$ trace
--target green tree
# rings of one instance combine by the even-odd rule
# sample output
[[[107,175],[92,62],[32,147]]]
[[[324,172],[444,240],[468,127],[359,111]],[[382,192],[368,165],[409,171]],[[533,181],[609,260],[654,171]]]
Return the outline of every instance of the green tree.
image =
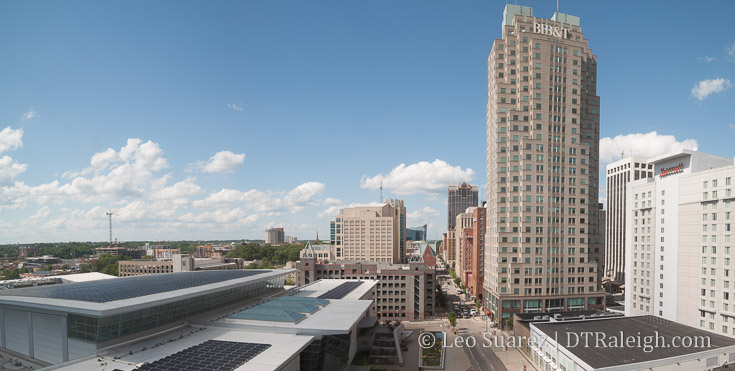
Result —
[[[508,330],[512,330],[513,328],[513,316],[511,315],[506,321],[506,327]]]
[[[66,264],[63,264],[61,267],[62,270],[68,270],[69,268],[70,267]]]
[[[454,329],[456,325],[457,316],[455,312],[451,312],[448,317],[449,322],[451,327]]]
[[[79,265],[79,269],[80,273],[87,273],[92,272],[94,267],[92,266],[94,265],[90,264],[84,263],[86,264],[81,264]]]
[[[54,267],[52,265],[48,265],[46,268],[47,269],[45,270],[50,272],[54,270]]]

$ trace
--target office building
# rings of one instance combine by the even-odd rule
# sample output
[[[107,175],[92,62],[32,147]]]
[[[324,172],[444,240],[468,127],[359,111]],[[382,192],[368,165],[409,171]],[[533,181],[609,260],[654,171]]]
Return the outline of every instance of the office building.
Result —
[[[154,274],[184,272],[208,270],[230,270],[243,269],[247,264],[242,258],[226,258],[221,255],[211,258],[197,258],[188,254],[174,254],[171,259],[165,260],[124,260],[118,261],[118,272],[119,277],[125,277]]]
[[[427,223],[422,226],[413,228],[406,228],[406,240],[415,241],[427,241]]]
[[[333,244],[335,260],[365,260],[395,264],[401,263],[405,254],[406,232],[406,209],[402,200],[392,199],[378,206],[354,207],[341,209],[335,217],[334,223]]]
[[[372,299],[375,301],[371,307],[371,315],[383,320],[394,320],[398,321],[432,319],[435,315],[435,292],[436,278],[435,259],[425,262],[423,256],[433,255],[433,251],[427,244],[425,248],[419,248],[416,258],[411,258],[407,264],[395,264],[360,261],[338,260],[327,262],[320,262],[313,257],[302,257],[293,267],[299,270],[298,286],[307,285],[318,280],[340,279],[359,280],[376,280],[380,282],[375,288]]]
[[[283,228],[270,228],[265,230],[265,243],[272,245],[280,245],[284,244],[285,240],[285,234]]]
[[[195,247],[195,257],[200,258],[211,258],[225,255],[230,251],[234,250],[235,243],[233,242],[229,244],[214,244],[210,243],[203,245],[199,245]]]
[[[735,197],[733,181],[735,177],[735,165],[732,158],[725,158],[687,150],[683,150],[646,160],[653,166],[654,178],[643,178],[628,184],[626,199],[626,238],[625,315],[653,315],[718,334],[735,336],[735,282],[731,260],[732,222]]]
[[[531,347],[532,361],[539,370],[583,370],[587,371],[608,370],[625,371],[648,370],[719,370],[735,363],[735,340],[723,336],[711,334],[696,328],[652,316],[637,316],[576,320],[565,320],[530,323],[531,337],[537,341]]]
[[[462,184],[450,185],[448,187],[448,222],[447,229],[449,230],[454,229],[457,215],[465,211],[469,207],[474,207],[478,206],[478,185],[471,185],[467,183],[460,183]]]
[[[626,191],[629,183],[640,179],[653,177],[653,165],[646,163],[645,159],[636,157],[628,157],[607,165],[606,170],[606,182],[607,212],[605,230],[603,265],[602,273],[604,278],[619,284],[625,282],[625,259]]]
[[[512,313],[534,311],[560,311],[604,308],[604,294],[597,279],[598,264],[592,255],[601,253],[601,237],[598,223],[599,98],[596,94],[596,59],[582,33],[579,17],[556,12],[550,19],[533,17],[533,8],[507,4],[503,13],[501,38],[494,40],[488,61],[487,150],[487,224],[484,292],[483,297],[491,319],[504,323]]]
[[[19,258],[34,257],[38,256],[39,254],[39,250],[38,246],[24,246],[19,248]]]
[[[457,236],[456,237],[456,253],[457,259],[455,265],[455,270],[462,283],[467,289],[470,296],[474,296],[481,300],[482,296],[482,290],[484,278],[484,261],[486,222],[486,209],[483,207],[469,207],[465,212],[458,215],[456,223]]]
[[[448,230],[444,235],[444,257],[446,261],[450,266],[454,263],[456,267],[456,237],[455,228]]]
[[[125,256],[131,259],[141,259],[146,253],[145,249],[132,248],[113,246],[104,246],[106,247],[95,248],[96,253],[97,257],[103,254],[107,254],[115,256]]]
[[[469,207],[463,212],[457,215],[454,229],[455,239],[454,253],[455,257],[455,272],[465,286],[467,285],[467,275],[471,270],[471,252],[473,241],[473,212],[477,207]]]
[[[478,207],[473,209],[472,245],[468,255],[469,261],[469,268],[467,276],[467,280],[465,284],[471,296],[475,296],[478,300],[482,300],[483,296],[484,270],[485,248],[486,220],[486,207]]]

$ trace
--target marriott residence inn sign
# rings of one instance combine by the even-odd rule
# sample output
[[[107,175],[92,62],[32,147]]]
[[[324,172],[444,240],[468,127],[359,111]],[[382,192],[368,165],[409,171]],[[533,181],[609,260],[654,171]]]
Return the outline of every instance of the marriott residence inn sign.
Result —
[[[568,30],[563,28],[553,26],[546,24],[542,24],[534,22],[534,33],[542,34],[552,36],[558,38],[562,38],[566,39],[568,35]]]

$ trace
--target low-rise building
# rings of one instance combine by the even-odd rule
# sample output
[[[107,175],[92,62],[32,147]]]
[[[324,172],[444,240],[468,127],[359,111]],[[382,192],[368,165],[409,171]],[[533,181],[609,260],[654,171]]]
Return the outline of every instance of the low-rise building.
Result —
[[[596,319],[552,321],[545,323],[531,323],[531,353],[534,364],[541,370],[613,370],[617,371],[638,370],[715,370],[735,364],[735,340],[730,338],[650,315],[646,316],[622,317]]]
[[[96,253],[97,257],[103,254],[107,254],[115,256],[126,256],[132,259],[141,259],[147,252],[143,249],[132,248],[113,246],[104,246],[106,247],[95,248]]]
[[[146,279],[152,288],[164,285],[178,286],[179,279],[211,282],[211,284],[195,285],[183,290],[171,290],[151,297],[156,300],[166,296],[175,303],[185,298],[192,302],[185,312],[178,305],[162,312],[182,320],[169,323],[169,329],[155,327],[149,331],[138,332],[103,344],[97,343],[95,356],[82,358],[57,366],[58,370],[70,371],[105,368],[127,371],[150,369],[182,369],[183,365],[195,365],[200,369],[314,371],[347,369],[352,362],[360,344],[365,342],[370,334],[365,328],[374,326],[376,320],[368,316],[372,293],[377,281],[332,280],[318,281],[297,290],[282,291],[283,275],[290,270],[267,271],[243,278],[207,276],[239,274],[243,272],[202,272],[180,273],[177,280],[162,279],[158,276],[122,278],[121,281]],[[139,318],[123,307],[121,318],[133,317],[132,324],[141,328]],[[147,311],[151,304],[144,303],[142,307],[144,321],[149,321],[147,313],[160,315],[161,311]],[[211,296],[213,287],[223,290],[210,303],[199,299]],[[110,321],[101,321],[106,336]],[[69,334],[76,336],[81,329],[76,325]],[[231,304],[224,301],[234,296],[240,297]],[[111,302],[109,307],[116,307],[118,302]],[[208,306],[199,310],[199,304]]]
[[[304,248],[300,252],[300,258],[316,258],[318,262],[325,261],[334,260],[334,256],[331,244],[312,244],[309,242],[307,242]]]
[[[435,296],[436,275],[435,262],[433,266],[428,265],[419,257],[412,259],[406,264],[394,264],[359,261],[338,260],[327,262],[321,262],[312,257],[302,259],[294,264],[299,271],[298,286],[306,285],[321,279],[331,279],[380,280],[375,290],[374,302],[371,308],[371,314],[383,320],[405,321],[431,319],[436,315]]]
[[[243,269],[245,265],[244,259],[234,258],[225,258],[220,255],[215,258],[196,258],[188,254],[174,254],[170,260],[124,260],[118,262],[118,273],[120,277],[136,276],[141,275],[167,273],[183,272],[205,270],[228,270]]]

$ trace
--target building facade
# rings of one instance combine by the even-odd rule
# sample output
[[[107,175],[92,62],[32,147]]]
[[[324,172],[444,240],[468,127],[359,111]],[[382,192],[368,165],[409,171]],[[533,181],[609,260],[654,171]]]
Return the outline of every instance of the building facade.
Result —
[[[473,242],[473,212],[477,207],[469,207],[463,212],[457,215],[454,229],[455,241],[455,271],[465,287],[468,281],[468,276],[471,272],[471,253]]]
[[[380,282],[376,287],[374,295],[374,302],[371,308],[371,316],[376,316],[382,320],[394,320],[399,321],[432,319],[435,315],[435,299],[436,271],[434,266],[429,266],[420,260],[412,261],[407,264],[395,264],[349,261],[318,262],[315,258],[303,258],[295,264],[295,268],[299,270],[298,286],[304,286],[321,279],[336,279],[379,280]]]
[[[634,157],[628,157],[607,165],[606,170],[606,184],[607,210],[605,230],[603,265],[603,278],[616,282],[625,282],[625,258],[626,192],[628,183],[641,179],[653,177],[653,165],[646,163],[645,159]]]
[[[735,285],[731,260],[732,212],[735,207],[735,197],[733,181],[735,177],[735,165],[732,159],[685,150],[647,160],[653,167],[654,177],[631,182],[628,186],[626,208],[626,268],[625,315],[649,314],[724,335],[735,336],[735,295],[732,290]]]
[[[598,263],[591,254],[600,254],[601,238],[598,222],[599,98],[596,94],[596,59],[581,31],[580,18],[557,12],[549,19],[534,17],[532,8],[507,4],[503,15],[502,38],[494,40],[488,60],[487,155],[487,222],[484,293],[486,310],[495,322],[503,322],[516,312],[592,309],[604,308],[604,294],[597,280]]]
[[[471,185],[467,183],[460,183],[462,184],[450,185],[448,187],[448,224],[447,229],[449,230],[454,229],[457,215],[465,211],[469,207],[474,207],[478,206],[478,185]]]
[[[280,245],[284,244],[285,240],[285,234],[283,228],[270,228],[265,230],[265,243],[272,245]]]
[[[221,255],[215,258],[197,258],[188,254],[174,254],[170,260],[122,260],[118,262],[118,277],[125,277],[154,274],[185,272],[207,270],[230,270],[243,269],[245,264],[243,259],[237,258],[225,258]]]
[[[392,199],[378,206],[355,207],[342,209],[335,217],[334,223],[333,244],[335,260],[366,260],[394,264],[401,263],[405,255],[406,245],[406,209],[402,200]]]
[[[424,226],[413,228],[406,228],[406,239],[413,241],[427,241],[427,224],[422,225]]]

